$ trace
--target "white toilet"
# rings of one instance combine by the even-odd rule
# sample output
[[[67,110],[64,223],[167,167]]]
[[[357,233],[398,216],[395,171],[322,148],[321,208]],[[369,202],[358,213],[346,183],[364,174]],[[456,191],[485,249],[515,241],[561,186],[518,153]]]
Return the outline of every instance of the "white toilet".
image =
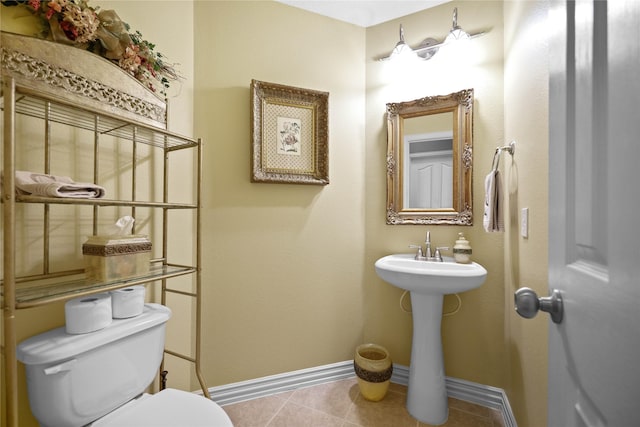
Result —
[[[18,345],[17,358],[25,364],[28,390],[31,411],[43,427],[113,426],[122,427],[170,427],[234,427],[224,411],[212,401],[196,394],[169,388],[152,395],[143,393],[156,376],[163,354],[166,323],[172,314],[167,307],[157,304],[145,304],[143,313],[136,317],[125,319],[114,319],[112,324],[101,330],[86,334],[75,335],[67,334],[64,326],[27,339]]]

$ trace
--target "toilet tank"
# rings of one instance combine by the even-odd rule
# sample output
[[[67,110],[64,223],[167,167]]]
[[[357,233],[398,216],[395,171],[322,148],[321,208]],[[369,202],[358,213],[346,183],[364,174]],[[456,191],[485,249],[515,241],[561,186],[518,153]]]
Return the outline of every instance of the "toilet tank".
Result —
[[[111,325],[99,331],[77,335],[67,334],[64,327],[58,328],[30,338],[20,343],[17,348],[17,358],[25,365],[30,406],[33,414],[42,426],[83,426],[101,417],[140,394],[150,385],[157,373],[163,354],[166,323],[171,315],[170,308],[157,304],[145,304],[143,313],[136,317],[124,319],[114,319]]]

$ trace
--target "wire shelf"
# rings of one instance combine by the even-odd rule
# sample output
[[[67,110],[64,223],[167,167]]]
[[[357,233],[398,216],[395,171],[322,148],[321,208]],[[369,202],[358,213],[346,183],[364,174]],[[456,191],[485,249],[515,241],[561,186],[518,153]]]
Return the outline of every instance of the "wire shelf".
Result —
[[[197,141],[166,130],[142,124],[134,124],[128,121],[124,121],[101,113],[96,113],[59,102],[51,101],[43,98],[17,93],[15,107],[16,113],[65,125],[71,126],[101,134],[138,142],[170,150],[175,150],[194,147],[198,145]],[[4,110],[4,97],[1,104]]]

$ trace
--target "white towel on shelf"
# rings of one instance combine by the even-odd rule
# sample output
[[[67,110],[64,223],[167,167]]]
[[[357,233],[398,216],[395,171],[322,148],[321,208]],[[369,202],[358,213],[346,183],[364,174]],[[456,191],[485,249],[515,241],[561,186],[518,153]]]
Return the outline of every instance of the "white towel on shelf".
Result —
[[[22,194],[27,194],[46,197],[77,198],[102,198],[105,194],[105,189],[99,185],[88,183],[74,182],[71,178],[64,176],[59,176],[37,173],[26,171],[15,171],[15,184],[17,193]]]
[[[486,232],[500,232],[504,231],[503,210],[503,202],[502,183],[499,170],[493,170],[485,177],[485,200],[483,221],[483,225]]]

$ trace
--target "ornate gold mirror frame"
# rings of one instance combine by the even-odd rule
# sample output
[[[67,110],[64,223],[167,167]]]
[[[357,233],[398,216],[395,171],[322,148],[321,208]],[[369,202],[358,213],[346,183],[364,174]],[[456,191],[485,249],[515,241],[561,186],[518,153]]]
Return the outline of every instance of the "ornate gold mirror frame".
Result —
[[[387,104],[387,130],[388,134],[387,155],[387,187],[386,220],[387,224],[433,224],[472,225],[472,155],[473,133],[473,89],[466,89],[449,95],[431,96],[405,102]],[[446,118],[448,127],[450,114],[452,127],[444,132],[450,134],[452,158],[450,160],[451,173],[449,186],[452,190],[451,198],[446,194],[448,202],[444,207],[432,207],[428,206],[412,207],[407,199],[408,175],[408,150],[406,140],[409,135],[405,135],[405,128],[408,124],[407,119],[422,118],[436,115]]]

